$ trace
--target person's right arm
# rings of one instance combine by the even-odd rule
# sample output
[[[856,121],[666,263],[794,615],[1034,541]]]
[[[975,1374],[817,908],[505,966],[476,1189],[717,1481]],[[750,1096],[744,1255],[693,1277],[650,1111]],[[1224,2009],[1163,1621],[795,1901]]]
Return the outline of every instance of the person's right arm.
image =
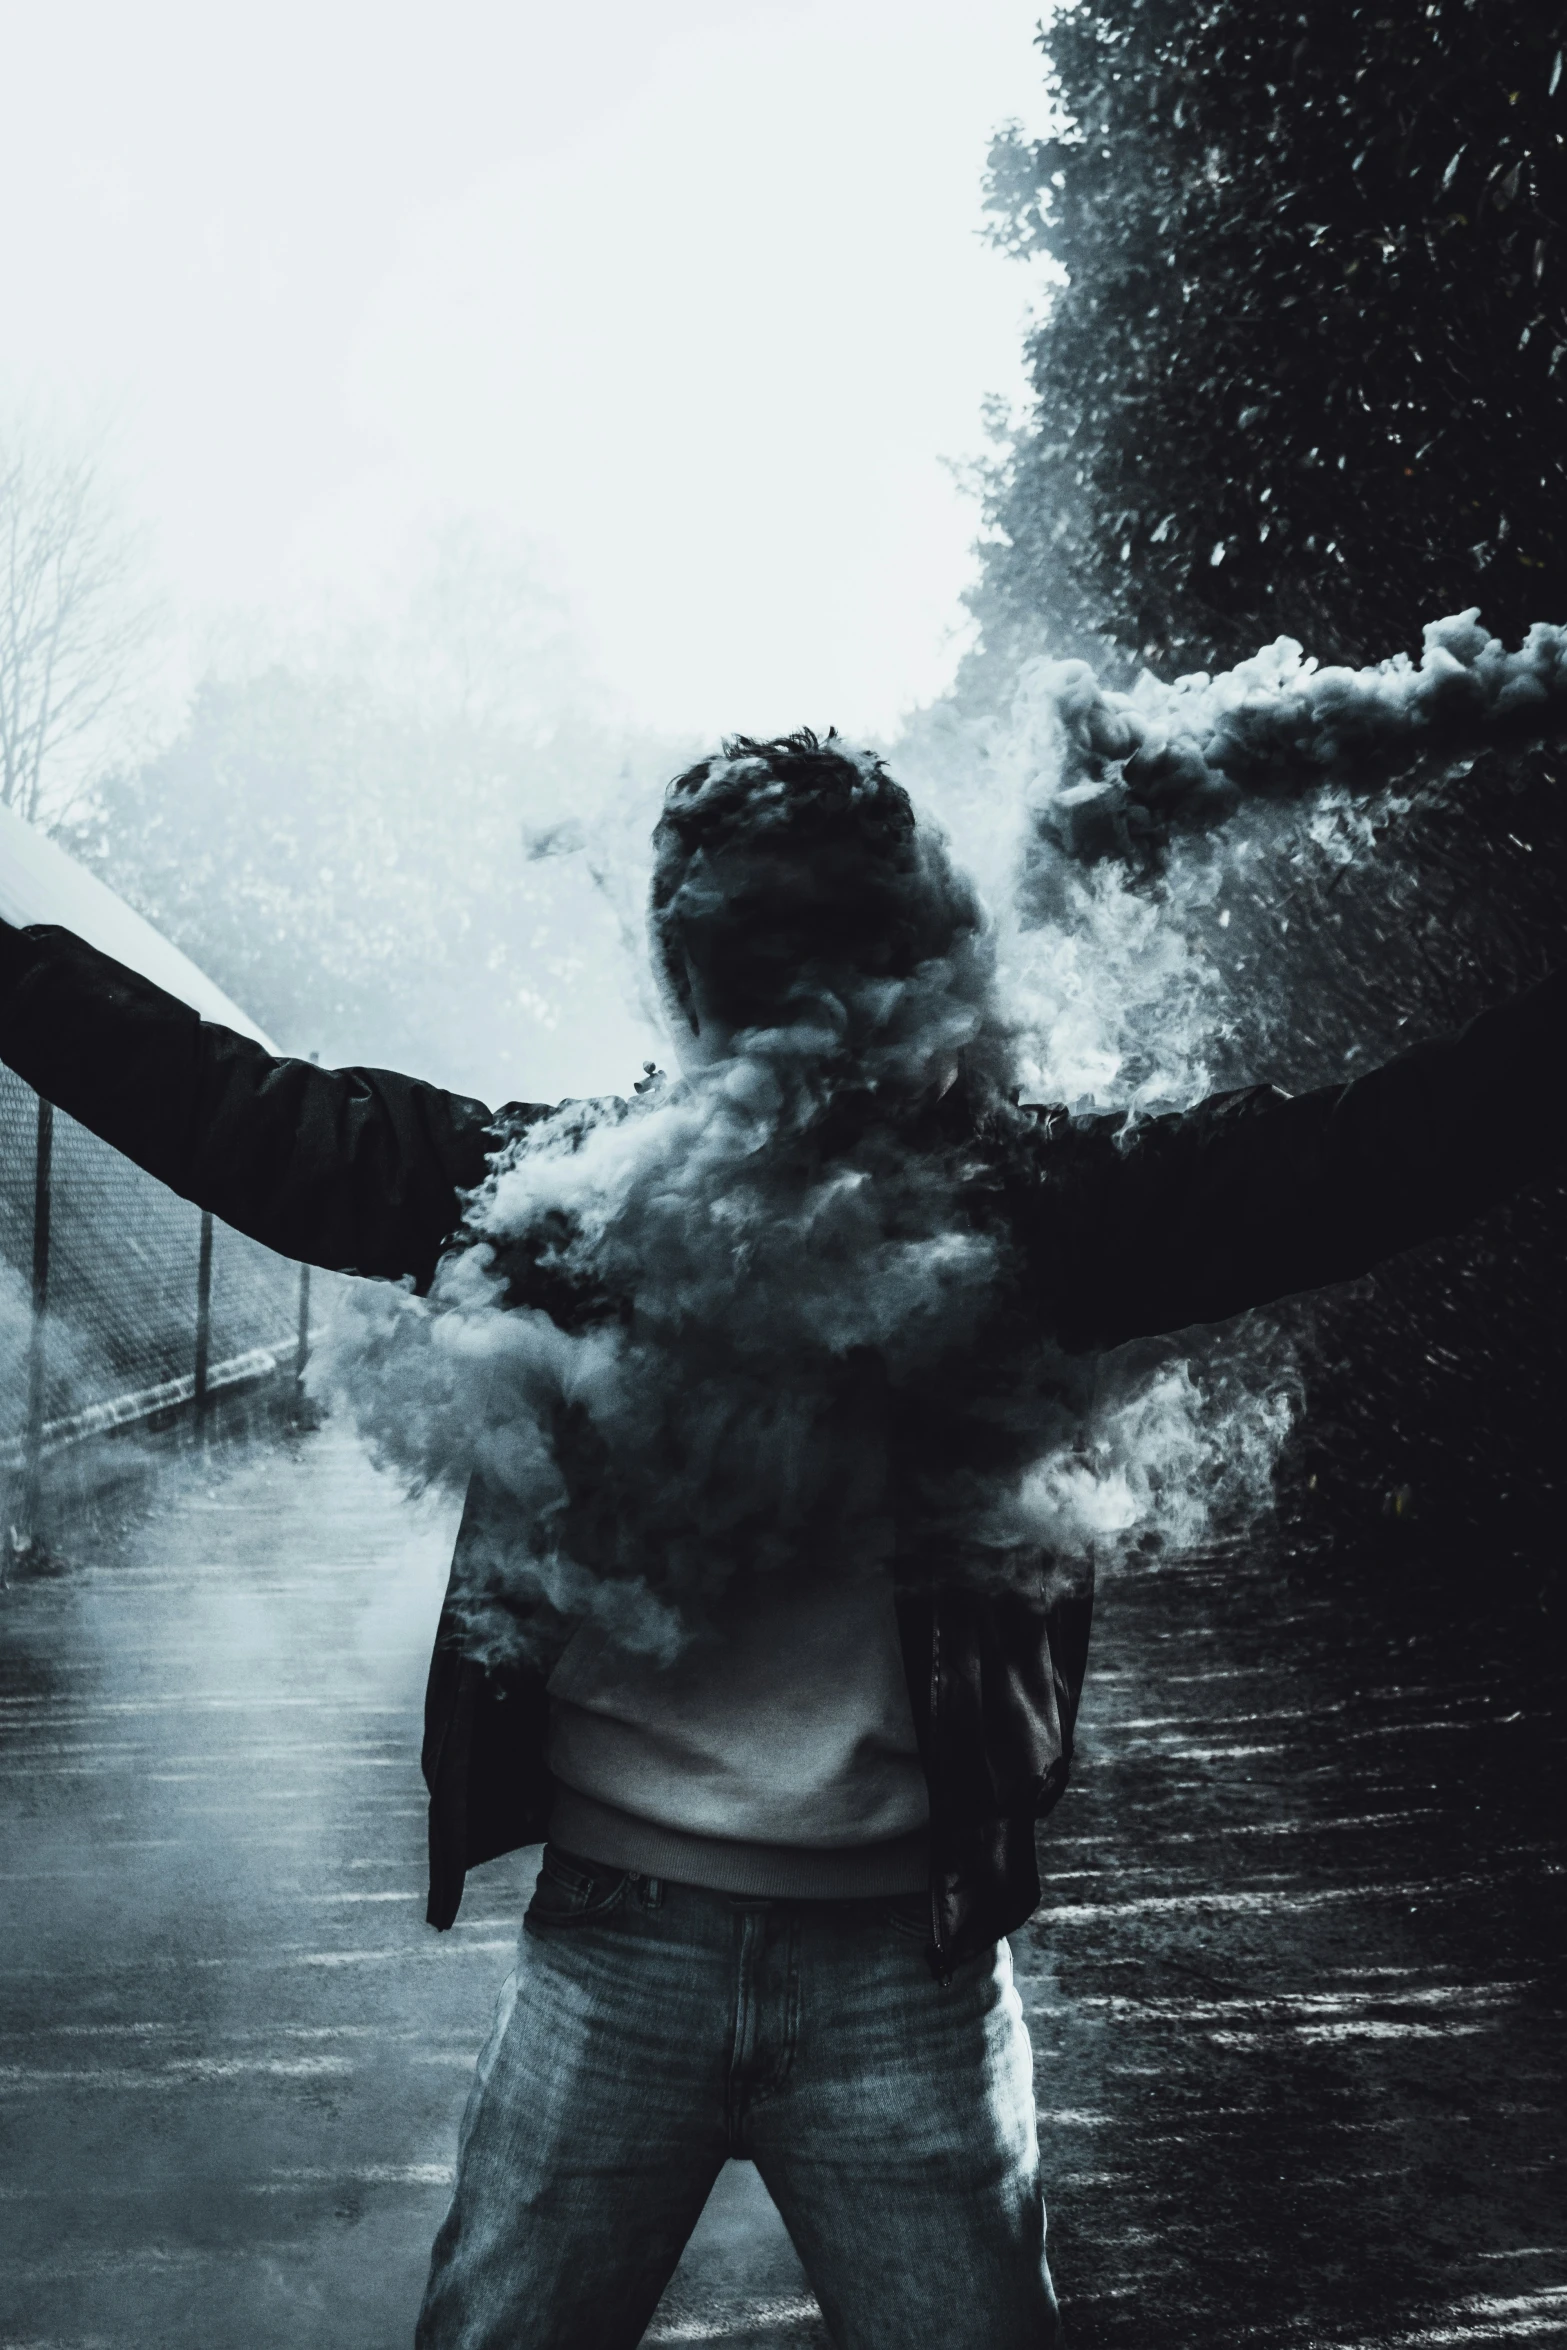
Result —
[[[38,1092],[180,1194],[281,1254],[322,1266],[427,1284],[499,1137],[486,1105],[396,1073],[364,1068],[329,1070],[273,1056],[255,1042],[216,1024],[63,929],[0,925],[0,1057]]]

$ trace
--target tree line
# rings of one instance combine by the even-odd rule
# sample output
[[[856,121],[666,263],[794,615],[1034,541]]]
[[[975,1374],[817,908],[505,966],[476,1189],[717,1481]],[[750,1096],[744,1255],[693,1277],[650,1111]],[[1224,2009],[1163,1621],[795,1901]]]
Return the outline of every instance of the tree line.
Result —
[[[1423,623],[1471,606],[1510,643],[1534,620],[1567,621],[1567,28],[1560,13],[1493,0],[1325,0],[1309,9],[1260,10],[1248,0],[1067,0],[1039,32],[1054,122],[1043,138],[1012,128],[992,149],[987,195],[994,239],[1041,273],[1028,413],[1000,433],[984,479],[985,531],[972,607],[980,637],[959,688],[975,704],[1003,704],[1020,658],[1084,654],[1115,678],[1223,667],[1285,632],[1321,658],[1361,664],[1418,647]],[[1390,1266],[1370,1288],[1291,1313],[1311,1377],[1285,1530],[1414,1544],[1457,1561],[1468,1607],[1480,1606],[1476,1561],[1526,1558],[1517,1604],[1561,1612],[1559,1440],[1567,1214],[1555,1188],[1461,1239]],[[1302,831],[1226,877],[1225,924],[1204,946],[1244,998],[1279,1016],[1238,1024],[1230,1079],[1323,1083],[1526,982],[1563,953],[1567,844],[1560,757],[1488,758],[1455,788],[1420,793],[1348,861]],[[1454,1103],[1454,1119],[1506,1117],[1509,1104]]]

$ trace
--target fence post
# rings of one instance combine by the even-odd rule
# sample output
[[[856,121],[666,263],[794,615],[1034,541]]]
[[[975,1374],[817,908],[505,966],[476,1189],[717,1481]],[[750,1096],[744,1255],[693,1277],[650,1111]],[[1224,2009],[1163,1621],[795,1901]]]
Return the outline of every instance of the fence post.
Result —
[[[205,1439],[209,1399],[208,1388],[213,1242],[213,1219],[210,1211],[201,1213],[197,1284],[193,1400],[198,1444]]]
[[[294,1370],[294,1407],[297,1415],[304,1409],[304,1381],[309,1355],[310,1301],[310,1268],[308,1264],[301,1264],[299,1282],[297,1331]]]
[[[296,1420],[303,1418],[305,1409],[304,1382],[309,1356],[311,1269],[308,1263],[300,1263],[296,1344],[293,1377],[293,1409]],[[319,1051],[312,1051],[309,1057],[312,1065],[319,1064]]]
[[[32,1269],[32,1316],[29,1340],[27,1410],[20,1534],[36,1540],[41,1506],[43,1440],[47,1399],[47,1357],[46,1336],[51,1229],[53,1105],[39,1095],[37,1108]]]

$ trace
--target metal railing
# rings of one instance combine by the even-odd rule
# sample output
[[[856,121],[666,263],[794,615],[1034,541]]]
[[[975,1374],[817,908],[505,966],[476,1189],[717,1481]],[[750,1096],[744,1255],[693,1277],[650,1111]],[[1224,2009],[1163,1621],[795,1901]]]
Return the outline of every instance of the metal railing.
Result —
[[[267,1384],[289,1389],[297,1405],[311,1341],[311,1275],[184,1202],[0,1067],[0,1467],[10,1491],[9,1524],[17,1540],[33,1537],[43,1508],[46,1463],[68,1448],[131,1426],[188,1422],[201,1441],[221,1400]]]

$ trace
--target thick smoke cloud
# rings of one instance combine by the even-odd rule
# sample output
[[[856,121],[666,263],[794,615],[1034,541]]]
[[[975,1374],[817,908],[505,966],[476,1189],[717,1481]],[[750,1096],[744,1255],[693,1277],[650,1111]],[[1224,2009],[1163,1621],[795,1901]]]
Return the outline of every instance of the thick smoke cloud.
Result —
[[[744,1027],[713,1057],[688,1033],[686,1074],[649,1079],[629,1099],[570,1105],[519,1127],[469,1211],[470,1247],[449,1258],[428,1301],[368,1293],[338,1344],[354,1399],[380,1438],[423,1477],[479,1474],[530,1535],[500,1568],[564,1610],[592,1612],[635,1647],[672,1654],[731,1576],[834,1566],[849,1574],[890,1557],[900,1500],[891,1481],[930,1470],[897,1462],[894,1426],[915,1413],[953,1469],[928,1495],[927,1527],[983,1577],[1003,1577],[1037,1541],[1014,1456],[1058,1410],[1045,1347],[1002,1327],[1013,1313],[1006,1235],[973,1209],[970,1125],[940,1110],[961,1095],[1000,1111],[1008,1057],[989,929],[930,828],[906,897],[935,920],[941,949],[895,971],[807,961],[772,1022]],[[977,1355],[1007,1368],[985,1410],[1006,1428],[1007,1475],[961,1467]],[[505,1639],[505,1591],[475,1595],[475,1637]],[[712,872],[697,858],[678,893],[724,911]],[[754,761],[753,831],[767,831],[768,784]],[[742,761],[716,764],[710,788],[748,780]]]
[[[664,994],[684,1074],[651,1076],[627,1099],[571,1104],[517,1125],[429,1299],[361,1288],[323,1363],[378,1443],[418,1480],[460,1487],[477,1472],[520,1531],[467,1597],[472,1642],[490,1654],[514,1644],[532,1602],[595,1617],[629,1648],[672,1656],[731,1577],[830,1564],[850,1574],[899,1553],[917,1572],[995,1582],[1036,1575],[1041,1554],[1069,1581],[1093,1563],[1197,1543],[1265,1507],[1297,1384],[1286,1348],[1261,1325],[1225,1333],[1224,1352],[1174,1363],[1138,1349],[1092,1366],[1066,1357],[1022,1314],[1015,1244],[977,1195],[976,1163],[1030,1145],[1015,1094],[1140,1117],[1206,1091],[1225,1004],[1189,917],[1218,884],[1190,839],[1284,799],[1331,825],[1344,801],[1422,769],[1447,770],[1482,746],[1567,731],[1567,631],[1541,628],[1509,655],[1464,616],[1429,628],[1423,663],[1323,672],[1282,643],[1227,675],[1109,693],[1082,664],[1035,665],[1005,721],[931,720],[899,752],[919,799],[925,879],[951,911],[942,946],[899,974],[806,970],[781,1016],[740,1030],[711,1058],[686,1033],[678,972],[661,937]],[[980,915],[946,845],[949,833],[993,911]],[[745,818],[766,833],[765,794]]]

